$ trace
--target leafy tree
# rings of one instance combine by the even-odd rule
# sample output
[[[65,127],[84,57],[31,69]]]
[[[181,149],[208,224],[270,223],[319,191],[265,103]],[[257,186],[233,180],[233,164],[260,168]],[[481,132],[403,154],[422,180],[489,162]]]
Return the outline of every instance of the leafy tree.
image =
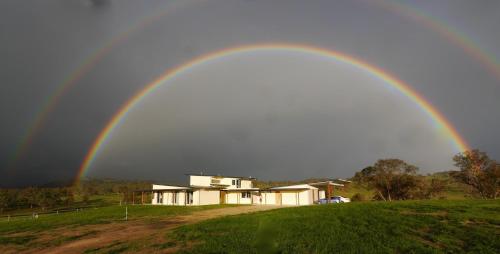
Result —
[[[388,201],[412,198],[411,192],[418,185],[419,179],[416,173],[419,169],[417,167],[409,164],[399,159],[385,159],[381,160],[378,160],[373,166],[367,167],[355,174],[353,180],[360,184],[365,185],[376,190],[377,196],[374,198]]]
[[[10,198],[7,190],[0,190],[0,213],[2,212],[9,207],[9,200]]]
[[[38,194],[37,196],[38,190],[38,189],[33,187],[29,187],[25,189],[24,189],[21,191],[22,195],[26,201],[30,208],[32,208],[37,205],[38,199],[37,201]]]
[[[455,174],[454,177],[473,188],[482,198],[491,198],[496,199],[500,193],[500,164],[490,158],[486,153],[476,149],[460,153],[454,156],[453,160],[460,171]]]

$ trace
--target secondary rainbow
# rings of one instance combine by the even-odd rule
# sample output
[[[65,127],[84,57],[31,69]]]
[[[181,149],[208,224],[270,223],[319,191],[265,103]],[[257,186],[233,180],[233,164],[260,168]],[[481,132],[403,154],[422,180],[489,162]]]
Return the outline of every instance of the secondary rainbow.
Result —
[[[368,4],[374,4],[403,17],[410,19],[435,31],[442,36],[448,41],[459,48],[460,48],[468,55],[483,66],[486,70],[494,76],[497,81],[500,81],[500,64],[493,54],[488,52],[481,48],[467,35],[441,20],[436,18],[413,5],[408,2],[396,0],[380,0],[376,1],[370,0],[362,0]]]
[[[258,51],[287,51],[300,52],[318,55],[331,58],[337,61],[354,66],[371,74],[377,77],[396,89],[402,94],[410,99],[418,105],[420,109],[430,116],[438,127],[453,143],[458,151],[464,151],[469,149],[467,143],[459,134],[449,121],[434,107],[419,94],[408,85],[391,74],[360,59],[337,51],[305,45],[293,44],[258,44],[256,45],[248,45],[224,49],[203,55],[177,67],[166,71],[123,104],[119,111],[115,114],[96,138],[84,159],[76,178],[76,182],[80,179],[90,167],[101,149],[106,142],[113,131],[125,118],[127,114],[137,103],[173,78],[186,72],[195,67],[225,56],[240,53]]]
[[[74,70],[70,74],[63,82],[59,84],[51,94],[44,101],[35,115],[33,122],[29,125],[13,153],[7,167],[9,168],[13,168],[17,162],[27,151],[33,142],[36,136],[44,126],[49,116],[57,106],[63,96],[86,75],[106,56],[118,45],[123,43],[132,35],[156,22],[169,13],[173,12],[187,4],[185,3],[191,4],[193,2],[180,1],[177,5],[167,4],[168,8],[162,9],[157,13],[147,16],[132,26],[112,38],[105,43],[91,54]]]
[[[126,30],[106,43],[93,54],[90,55],[78,68],[74,70],[66,80],[58,86],[50,96],[45,101],[40,108],[32,122],[28,127],[14,151],[8,164],[8,168],[13,168],[17,162],[28,150],[35,138],[37,134],[44,126],[47,119],[50,114],[56,107],[63,95],[83,77],[103,58],[117,45],[125,41],[132,34],[155,22],[168,13],[175,11],[178,7],[174,6],[160,12],[154,15],[148,16],[129,29]],[[411,6],[409,2],[402,2],[387,0],[372,1],[364,0],[358,0],[370,4],[378,5],[390,11],[421,24],[430,29],[436,32],[454,45],[464,50],[465,53],[477,61],[500,82],[500,65],[494,57],[494,54],[489,54],[478,46],[472,39],[451,26],[415,7]],[[182,5],[186,2],[182,0]]]

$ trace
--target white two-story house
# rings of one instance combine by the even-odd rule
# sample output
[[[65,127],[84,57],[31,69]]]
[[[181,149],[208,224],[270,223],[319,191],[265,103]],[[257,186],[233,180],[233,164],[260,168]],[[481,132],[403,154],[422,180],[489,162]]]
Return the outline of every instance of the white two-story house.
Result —
[[[153,184],[153,190],[152,204],[173,205],[200,205],[223,204],[253,204],[261,200],[257,197],[259,189],[253,187],[253,182],[254,178],[248,177],[233,177],[213,175],[189,174],[189,186],[183,186],[159,185]]]

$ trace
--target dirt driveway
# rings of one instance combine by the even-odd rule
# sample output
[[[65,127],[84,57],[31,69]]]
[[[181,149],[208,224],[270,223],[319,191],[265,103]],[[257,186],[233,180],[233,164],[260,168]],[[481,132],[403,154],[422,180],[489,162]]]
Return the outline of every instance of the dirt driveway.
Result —
[[[30,250],[24,253],[82,253],[87,250],[98,250],[117,243],[129,242],[133,240],[144,240],[150,243],[159,242],[165,242],[165,236],[167,232],[177,227],[198,222],[209,219],[225,216],[262,211],[280,208],[282,206],[241,206],[213,209],[194,212],[188,215],[177,216],[168,218],[158,221],[153,224],[150,222],[138,220],[126,222],[101,225],[94,225],[82,226],[76,230],[83,232],[93,232],[91,235],[65,243],[56,247],[45,249]],[[164,252],[170,252],[175,251],[175,249],[171,249]]]

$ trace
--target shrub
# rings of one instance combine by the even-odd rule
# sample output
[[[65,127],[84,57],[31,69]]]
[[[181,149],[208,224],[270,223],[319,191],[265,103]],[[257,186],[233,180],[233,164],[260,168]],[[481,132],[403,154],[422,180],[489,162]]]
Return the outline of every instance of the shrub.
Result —
[[[361,193],[357,193],[355,194],[351,197],[351,201],[366,201],[366,197],[362,194]]]

